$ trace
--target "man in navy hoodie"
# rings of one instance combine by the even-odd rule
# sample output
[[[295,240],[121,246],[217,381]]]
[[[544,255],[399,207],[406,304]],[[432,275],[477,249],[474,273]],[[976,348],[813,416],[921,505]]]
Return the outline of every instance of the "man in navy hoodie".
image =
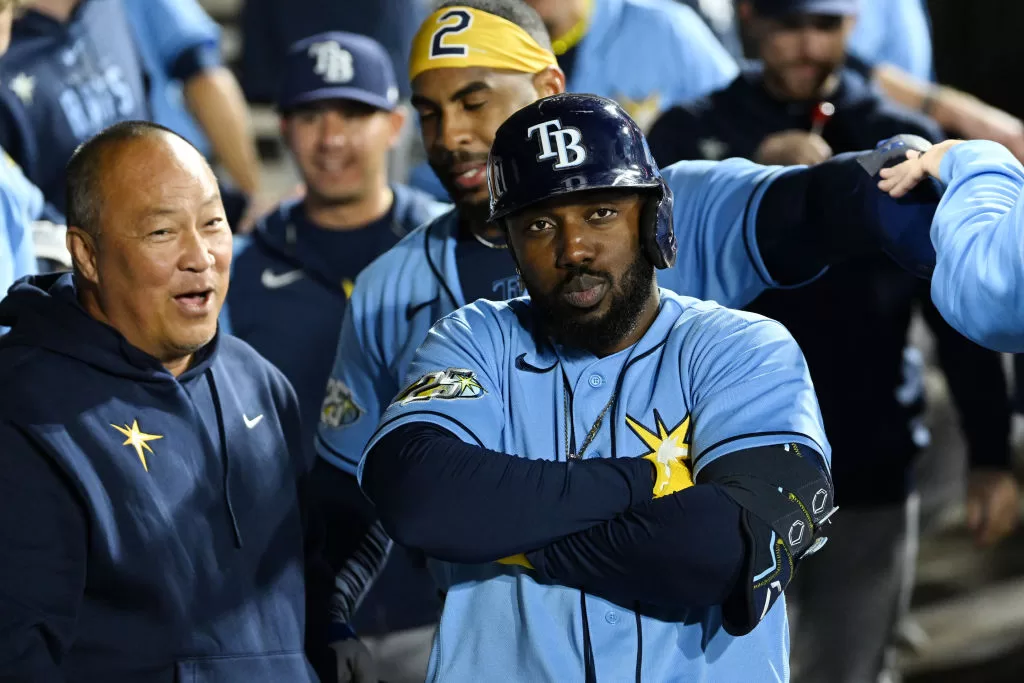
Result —
[[[68,165],[68,245],[75,273],[32,276],[17,283],[0,305],[0,323],[13,329],[0,343],[0,655],[0,680],[34,681],[202,682],[317,681],[305,653],[307,621],[322,623],[305,605],[326,605],[307,579],[315,569],[304,508],[304,481],[311,462],[301,434],[297,398],[284,376],[243,342],[217,332],[217,318],[228,287],[232,240],[214,175],[200,154],[180,137],[151,123],[129,122],[114,125],[79,148]]]

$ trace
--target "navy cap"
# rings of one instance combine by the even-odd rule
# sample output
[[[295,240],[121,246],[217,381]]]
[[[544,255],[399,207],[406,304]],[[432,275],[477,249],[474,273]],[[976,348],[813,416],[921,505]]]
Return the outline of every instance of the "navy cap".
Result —
[[[845,16],[856,15],[859,10],[860,0],[751,0],[757,13],[763,16],[772,16],[776,17],[794,14],[815,14]]]
[[[284,78],[278,100],[278,109],[284,112],[303,104],[331,99],[349,100],[364,103],[383,110],[392,111],[398,103],[399,92],[392,62],[388,54],[381,45],[369,37],[351,33],[333,31],[313,35],[297,42],[289,49],[283,70]]]

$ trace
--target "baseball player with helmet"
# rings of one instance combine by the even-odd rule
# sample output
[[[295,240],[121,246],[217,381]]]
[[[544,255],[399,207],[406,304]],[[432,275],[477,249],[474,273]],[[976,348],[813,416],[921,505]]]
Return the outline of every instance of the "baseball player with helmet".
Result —
[[[931,226],[930,237],[938,254],[931,285],[931,293],[936,306],[949,323],[960,332],[977,343],[997,351],[1019,353],[1024,352],[1024,207],[1024,167],[1005,146],[989,141],[949,140],[923,151],[907,151],[906,160],[893,168],[881,170],[880,188],[898,199],[930,178],[944,183],[945,191]]]
[[[691,228],[673,225],[674,192],[659,172],[638,126],[611,99],[561,93],[519,110],[498,129],[489,161],[490,219],[508,234],[509,252],[531,296],[504,302],[476,301],[437,322],[414,357],[407,384],[387,410],[360,466],[360,482],[396,542],[420,549],[429,557],[446,602],[428,673],[432,680],[479,681],[500,672],[502,681],[784,681],[787,669],[787,625],[781,595],[803,557],[823,545],[823,525],[833,512],[830,455],[810,377],[799,347],[780,323],[660,289],[654,271],[673,268],[678,253],[693,246],[675,238]]]
[[[536,14],[519,0],[470,0],[444,6],[425,20],[414,45],[411,68],[413,93],[431,163],[454,197],[456,206],[418,229],[368,266],[357,278],[344,319],[334,368],[329,381],[316,440],[319,456],[353,474],[364,447],[391,399],[400,389],[411,358],[435,321],[478,297],[504,301],[522,293],[501,230],[489,222],[485,165],[498,125],[517,110],[538,99],[564,91],[564,80],[547,43],[546,31]],[[682,162],[666,169],[664,180],[680,200],[671,208],[681,245],[676,266],[658,272],[659,284],[673,291],[735,307],[746,305],[766,288],[799,285],[814,279],[831,263],[854,254],[883,248],[900,262],[926,263],[932,247],[912,227],[930,222],[938,197],[925,185],[898,202],[877,190],[872,175],[890,159],[910,146],[924,149],[924,139],[899,139],[870,152],[842,155],[813,167],[766,167],[742,160]],[[574,131],[562,130],[554,121],[521,143],[543,146],[539,153],[571,163],[576,157]],[[622,166],[630,162],[622,158],[608,161]]]
[[[413,232],[367,267],[356,280],[342,327],[336,359],[328,384],[316,440],[318,455],[351,475],[390,401],[402,389],[413,355],[437,320],[476,299],[506,300],[518,296],[522,289],[501,228],[490,223],[485,166],[498,126],[521,107],[564,90],[564,78],[555,61],[544,26],[535,12],[519,0],[469,0],[445,4],[424,22],[413,46],[411,64],[413,96],[430,162],[455,199],[456,207]],[[658,271],[658,283],[666,289],[731,306],[744,306],[766,288],[799,285],[811,280],[837,259],[882,246],[901,259],[927,250],[913,240],[928,241],[908,226],[929,222],[937,200],[921,189],[899,202],[876,190],[873,176],[888,158],[917,142],[898,140],[875,151],[841,156],[811,168],[763,167],[744,160],[681,163],[665,171],[663,180],[679,200],[660,209],[672,213],[679,245],[675,265]],[[551,122],[520,143],[571,168],[579,154],[574,132]],[[600,160],[625,169],[632,161],[620,156]],[[360,496],[353,478],[349,495]]]

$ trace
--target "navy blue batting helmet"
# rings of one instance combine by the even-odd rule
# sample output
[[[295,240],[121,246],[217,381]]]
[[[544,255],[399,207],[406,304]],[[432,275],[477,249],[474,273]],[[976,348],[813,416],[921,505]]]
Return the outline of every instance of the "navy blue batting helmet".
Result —
[[[646,256],[656,268],[669,268],[675,263],[677,246],[673,228],[672,194],[662,177],[641,130],[623,109],[612,100],[589,94],[564,93],[542,99],[516,112],[498,128],[489,156],[487,176],[490,193],[490,221],[496,222],[530,205],[571,193],[590,190],[635,188],[650,191],[651,197],[641,215],[641,244]]]

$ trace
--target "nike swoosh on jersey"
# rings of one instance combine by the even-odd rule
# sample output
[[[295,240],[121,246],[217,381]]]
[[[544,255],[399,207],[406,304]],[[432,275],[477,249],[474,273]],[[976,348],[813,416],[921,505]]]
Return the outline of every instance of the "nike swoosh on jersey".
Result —
[[[256,427],[262,420],[265,415],[261,414],[251,419],[250,419],[243,413],[243,419],[247,428],[252,429]]]
[[[276,274],[269,268],[262,271],[261,280],[263,286],[269,289],[276,289],[285,287],[303,278],[305,273],[300,269],[294,270]]]

